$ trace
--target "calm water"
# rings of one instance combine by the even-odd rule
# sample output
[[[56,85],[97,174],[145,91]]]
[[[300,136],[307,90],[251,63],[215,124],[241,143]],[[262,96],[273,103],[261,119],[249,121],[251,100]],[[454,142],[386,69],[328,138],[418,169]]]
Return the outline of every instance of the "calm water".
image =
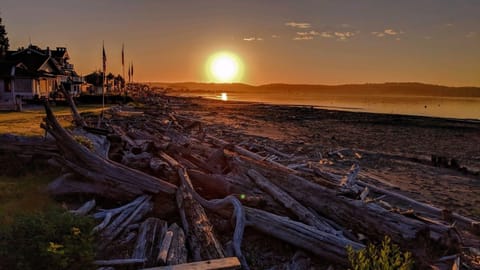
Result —
[[[406,96],[337,96],[307,93],[297,93],[294,95],[283,94],[275,92],[260,92],[256,94],[236,92],[231,93],[227,92],[191,92],[186,94],[192,96],[201,96],[207,98],[234,101],[247,101],[274,104],[297,105],[304,105],[327,109],[381,113],[410,115],[429,116],[447,118],[472,119],[480,120],[480,98],[465,98]]]

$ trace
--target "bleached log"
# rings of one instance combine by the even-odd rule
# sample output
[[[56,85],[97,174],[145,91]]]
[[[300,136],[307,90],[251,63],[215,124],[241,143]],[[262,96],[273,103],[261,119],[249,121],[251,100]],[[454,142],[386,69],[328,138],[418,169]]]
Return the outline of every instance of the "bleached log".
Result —
[[[83,216],[87,214],[95,207],[96,203],[95,199],[91,199],[93,200],[88,201],[79,208],[75,210],[72,210],[69,212],[75,215],[79,215]]]
[[[258,172],[254,169],[250,169],[247,173],[250,178],[258,185],[269,194],[276,200],[280,202],[287,208],[293,212],[301,221],[307,224],[315,227],[320,230],[337,235],[341,235],[341,233],[332,228],[329,224],[320,220],[309,210],[292,197],[286,192],[271,182]]]
[[[237,145],[233,145],[233,146],[227,142],[223,140],[210,135],[206,135],[207,138],[211,140],[214,144],[220,147],[231,147],[233,150],[241,155],[245,156],[257,161],[264,161],[266,157],[263,157],[244,148]],[[274,161],[268,161],[269,164],[276,169],[292,173],[296,173],[296,171],[281,164]]]
[[[189,240],[190,249],[192,249],[193,259],[197,261],[208,259],[223,258],[224,254],[222,246],[214,234],[213,227],[200,204],[194,200],[191,194],[185,186],[184,180],[182,180],[182,184],[179,188],[179,192],[182,197],[182,205],[178,206],[184,211],[188,227],[187,237]],[[183,175],[182,169],[179,169],[179,175]]]
[[[136,198],[136,199],[129,203],[117,208],[111,209],[103,209],[93,215],[94,218],[96,219],[105,218],[105,216],[109,213],[113,215],[113,216],[118,214],[128,208],[135,207],[137,206],[148,198],[148,195],[143,195]]]
[[[169,250],[173,239],[174,232],[170,230],[167,230],[161,242],[157,258],[156,259],[157,263],[166,264]]]
[[[110,185],[106,183],[87,181],[83,181],[77,180],[82,177],[79,177],[72,173],[67,173],[57,178],[53,181],[47,186],[46,190],[50,195],[55,196],[65,196],[77,194],[87,194],[93,196],[97,196],[109,199],[113,199],[121,197],[123,194],[123,192],[117,190]]]
[[[388,211],[374,203],[367,204],[359,200],[355,200],[338,195],[336,191],[325,188],[297,175],[290,174],[277,170],[273,171],[271,166],[266,163],[260,162],[241,156],[237,157],[233,156],[233,162],[239,169],[242,168],[246,171],[253,168],[265,175],[271,181],[283,189],[287,191],[290,195],[301,203],[307,205],[327,218],[345,227],[365,234],[373,238],[383,235],[388,235],[397,243],[415,243],[432,242],[428,245],[427,249],[436,245],[436,248],[442,247],[453,248],[458,241],[458,237],[452,233],[451,228],[444,226],[433,224],[426,224],[420,221],[408,218],[402,215]]]
[[[239,260],[235,257],[227,257],[227,258],[207,260],[208,261],[202,261],[183,264],[166,266],[150,268],[145,268],[141,270],[227,270],[240,269],[240,264]]]
[[[394,191],[392,191],[385,189],[373,184],[367,183],[357,178],[356,183],[359,187],[367,188],[373,192],[387,195],[392,198],[411,208],[420,213],[442,220],[443,216],[444,210],[429,204],[418,201]],[[478,230],[479,221],[463,216],[457,213],[453,212],[450,216],[452,220],[456,222],[456,225],[468,230],[475,232]],[[328,179],[334,183],[339,183],[340,176],[330,173],[323,172],[318,168],[314,167],[315,173],[320,174],[325,178]]]
[[[114,259],[110,260],[97,260],[93,261],[94,266],[95,265],[102,266],[109,266],[128,265],[139,265],[143,264],[145,260],[143,259]]]
[[[303,223],[290,220],[289,218],[276,215],[262,210],[245,207],[246,217],[248,222],[247,225],[252,227],[259,231],[272,236],[295,246],[308,251],[318,256],[343,265],[348,265],[346,247],[350,246],[356,250],[363,248],[363,245],[344,238],[337,237],[333,234],[321,231],[312,226],[307,225]]]
[[[94,181],[111,184],[116,186],[116,192],[122,191],[123,195],[120,199],[124,200],[145,193],[155,194],[160,192],[166,194],[174,194],[176,190],[175,186],[165,181],[135,170],[101,157],[92,152],[85,147],[77,143],[69,133],[61,127],[50,108],[46,103],[45,108],[47,116],[45,122],[41,126],[56,139],[58,148],[62,151],[62,156],[57,156],[57,161],[81,175]]]
[[[132,256],[132,259],[145,259],[144,267],[151,267],[156,265],[157,257],[159,250],[159,245],[163,240],[167,227],[166,222],[156,218],[151,217],[145,220],[141,225],[139,231],[138,236]]]
[[[168,230],[173,232],[173,236],[171,244],[168,253],[166,261],[166,265],[172,265],[183,264],[187,262],[187,255],[186,240],[184,231],[175,223],[174,223],[169,226]]]
[[[218,199],[207,201],[195,192],[191,181],[185,168],[173,158],[165,153],[159,153],[172,167],[177,168],[181,181],[181,185],[177,194],[177,202],[181,217],[184,227],[187,232],[194,232],[188,236],[196,235],[189,240],[192,247],[194,257],[199,258],[202,256],[199,251],[197,237],[205,238],[209,239],[204,250],[208,250],[206,256],[216,255],[218,257],[224,257],[224,250],[214,236],[210,223],[204,212],[202,206],[212,210],[219,210],[230,204],[234,205],[234,210],[233,214],[235,218],[236,223],[233,240],[235,253],[242,263],[242,267],[247,270],[249,269],[248,265],[241,251],[241,245],[245,223],[244,211],[242,206],[238,199],[233,196],[228,196],[223,199]],[[192,229],[190,224],[191,220],[200,220],[194,225],[198,225]],[[198,201],[201,205],[191,202]],[[197,228],[199,224],[204,224],[199,228]],[[192,208],[191,211],[187,209]]]
[[[112,216],[112,214],[111,212],[107,212],[105,217],[103,221],[92,229],[92,232],[97,232],[101,231],[108,225],[111,220]]]
[[[152,204],[150,201],[150,197],[149,197],[135,208],[126,209],[104,230],[103,234],[103,241],[100,248],[103,248],[116,238],[127,226],[133,222],[137,221],[143,217],[147,213],[151,210]]]
[[[69,91],[66,91],[66,90],[63,85],[63,84],[60,83],[59,89],[60,91],[64,96],[71,110],[72,116],[76,125],[80,127],[84,127],[88,125],[86,123],[85,121],[81,116],[77,108],[72,96],[70,95]]]

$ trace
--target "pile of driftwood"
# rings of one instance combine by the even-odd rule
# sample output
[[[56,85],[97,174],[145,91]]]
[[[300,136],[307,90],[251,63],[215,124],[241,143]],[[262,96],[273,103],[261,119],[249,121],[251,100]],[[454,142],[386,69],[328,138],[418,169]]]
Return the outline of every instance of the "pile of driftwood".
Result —
[[[363,249],[368,241],[380,241],[386,235],[403,248],[412,252],[419,268],[449,263],[448,269],[459,266],[459,259],[464,249],[464,233],[475,238],[479,230],[479,223],[469,218],[428,205],[357,179],[360,168],[356,164],[342,174],[325,171],[320,165],[313,162],[290,164],[293,156],[266,145],[256,145],[266,156],[213,136],[206,131],[202,122],[182,116],[173,110],[166,97],[149,93],[144,98],[142,108],[113,107],[102,115],[101,121],[84,119],[72,108],[78,128],[69,132],[59,125],[50,108],[46,106],[46,118],[42,126],[49,135],[46,140],[28,141],[13,137],[2,137],[2,150],[21,152],[25,155],[42,155],[50,158],[49,162],[64,169],[64,174],[49,185],[49,192],[55,196],[68,196],[74,194],[85,194],[117,206],[110,209],[100,209],[92,199],[73,213],[85,215],[90,213],[99,222],[94,231],[100,235],[99,250],[106,257],[94,262],[102,269],[144,268],[175,264],[182,270],[192,266],[187,262],[197,262],[199,269],[234,269],[239,266],[243,269],[249,269],[248,262],[241,250],[248,249],[248,243],[242,243],[245,226],[278,239],[306,252],[301,256],[295,256],[290,262],[272,269],[310,269],[309,261],[297,257],[316,257],[341,270],[348,265],[346,247],[350,246],[355,250]],[[220,230],[231,232],[219,239],[215,226],[221,219],[232,221]],[[127,254],[116,252],[120,246],[126,246]],[[96,129],[90,126],[101,123]]]

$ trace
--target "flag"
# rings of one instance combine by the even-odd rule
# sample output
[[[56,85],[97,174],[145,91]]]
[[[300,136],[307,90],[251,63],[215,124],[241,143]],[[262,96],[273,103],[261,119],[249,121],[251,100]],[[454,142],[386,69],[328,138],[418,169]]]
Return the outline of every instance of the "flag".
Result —
[[[124,66],[124,44],[122,44],[122,56],[121,54],[122,58],[122,66]]]
[[[133,61],[131,64],[131,73],[132,79],[133,81],[133,76],[134,72],[133,71]]]
[[[131,82],[131,65],[129,65],[128,70],[128,81]]]
[[[102,52],[103,68],[103,72],[105,75],[106,71],[106,63],[107,61],[105,49],[103,43],[102,45]]]

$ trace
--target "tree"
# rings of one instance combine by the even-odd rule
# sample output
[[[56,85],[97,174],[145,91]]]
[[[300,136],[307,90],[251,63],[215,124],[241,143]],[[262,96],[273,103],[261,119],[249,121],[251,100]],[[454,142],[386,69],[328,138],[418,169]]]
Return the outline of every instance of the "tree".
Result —
[[[0,57],[4,57],[9,48],[9,40],[7,36],[7,31],[6,33],[5,27],[2,23],[2,18],[0,18]]]

